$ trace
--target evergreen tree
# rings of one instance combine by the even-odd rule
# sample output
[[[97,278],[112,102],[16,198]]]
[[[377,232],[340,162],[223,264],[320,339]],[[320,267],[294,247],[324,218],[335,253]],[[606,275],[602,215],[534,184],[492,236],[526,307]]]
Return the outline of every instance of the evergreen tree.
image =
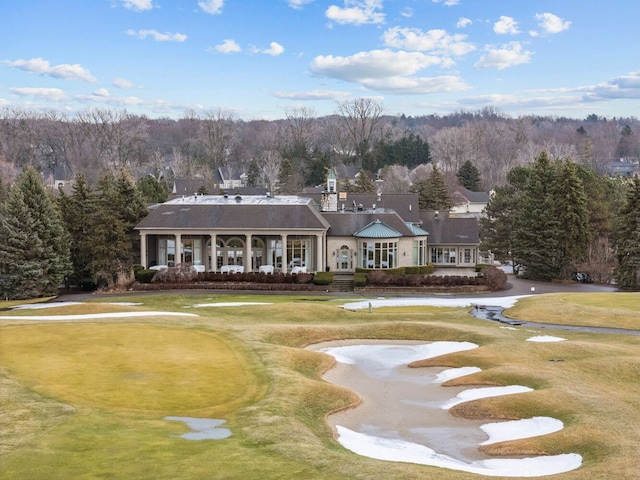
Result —
[[[559,275],[563,263],[562,256],[561,231],[563,227],[557,217],[556,200],[553,194],[555,186],[555,172],[546,152],[542,152],[532,166],[514,222],[512,252],[515,259],[526,267],[526,276],[531,279],[550,281]]]
[[[351,191],[358,193],[376,193],[376,185],[364,169],[360,169],[354,186]]]
[[[89,266],[94,256],[95,242],[93,234],[97,221],[97,199],[95,193],[90,188],[84,175],[78,174],[75,178],[71,197],[61,191],[58,200],[63,220],[71,239],[70,244],[71,258],[73,266],[73,272],[70,279],[73,283],[77,284],[91,277],[92,273]]]
[[[3,220],[5,227],[4,240],[15,249],[25,249],[22,258],[25,262],[37,262],[37,267],[30,263],[30,273],[41,269],[41,274],[36,280],[31,274],[26,274],[31,287],[27,293],[31,296],[56,296],[63,279],[72,272],[69,248],[69,238],[63,224],[59,210],[48,192],[40,176],[33,168],[29,167],[24,170],[12,188],[5,212],[6,217],[16,217]],[[24,243],[24,235],[29,235],[22,247],[14,239]],[[19,229],[16,221],[25,223]],[[11,228],[12,223],[15,228]]]
[[[260,168],[257,161],[255,159],[250,162],[247,173],[247,185],[251,187],[256,187],[260,184],[261,174]]]
[[[169,193],[169,189],[164,181],[159,181],[152,175],[146,175],[136,181],[136,185],[146,203],[162,203],[167,200]]]
[[[44,252],[42,243],[38,237],[33,235],[36,229],[34,220],[24,201],[23,192],[17,188],[12,188],[7,202],[0,207],[0,294],[2,299],[23,299],[40,297],[45,286],[41,283],[46,280],[41,260]]]
[[[615,233],[616,241],[616,256],[618,263],[615,273],[615,278],[617,283],[621,289],[630,290],[640,290],[640,178],[636,175],[633,179],[628,192],[625,203],[620,213]]]
[[[431,175],[427,179],[414,184],[412,191],[419,194],[419,205],[421,210],[439,210],[448,211],[453,207],[454,203],[451,197],[443,175],[437,166],[434,165]]]
[[[456,175],[461,185],[471,191],[480,191],[480,182],[481,178],[479,170],[478,170],[469,159],[459,169]]]
[[[519,210],[519,205],[529,173],[527,168],[519,166],[511,170],[507,177],[507,184],[501,187],[497,187],[491,195],[485,211],[485,215],[480,218],[480,233],[483,250],[490,250],[498,260],[509,260],[515,263],[512,253],[514,224],[516,215]]]
[[[570,159],[558,163],[556,170],[557,180],[555,184],[555,190],[552,194],[554,198],[556,217],[560,224],[559,236],[560,250],[559,266],[562,277],[568,279],[579,263],[583,261],[589,241],[589,215],[586,194],[576,166]]]
[[[290,160],[285,157],[281,162],[279,171],[278,176],[278,190],[280,194],[292,194],[297,193],[295,178],[295,173],[292,164]]]
[[[89,265],[89,269],[97,282],[105,282],[110,289],[122,282],[126,282],[131,278],[133,263],[134,252],[136,245],[139,240],[133,229],[138,222],[146,215],[146,209],[142,198],[129,175],[122,171],[117,179],[109,174],[101,178],[99,184],[98,206],[96,222],[91,236],[94,240],[93,257]]]

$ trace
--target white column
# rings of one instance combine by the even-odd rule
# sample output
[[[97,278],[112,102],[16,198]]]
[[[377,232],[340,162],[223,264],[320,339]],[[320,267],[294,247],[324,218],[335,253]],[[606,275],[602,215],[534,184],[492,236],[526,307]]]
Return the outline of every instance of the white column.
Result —
[[[217,271],[217,245],[216,247],[217,239],[216,234],[210,234],[211,239],[210,252],[209,252],[211,259],[211,266],[210,271],[215,272]]]
[[[145,233],[140,233],[140,261],[142,266],[146,269],[148,264],[147,255],[147,234]]]
[[[181,235],[176,233],[175,238],[175,265],[173,266],[177,266],[182,262],[181,255],[182,257],[182,252]]]
[[[252,272],[252,234],[246,234],[245,239],[245,246],[244,257],[245,255],[244,264],[245,268],[244,269],[245,272]]]
[[[284,233],[281,237],[282,259],[282,273],[287,273],[288,264],[287,253],[287,235],[285,234]]]
[[[323,239],[323,235],[319,234],[316,237],[316,260],[315,264],[316,268],[316,271],[320,272],[325,270],[325,258],[323,254],[324,250]]]

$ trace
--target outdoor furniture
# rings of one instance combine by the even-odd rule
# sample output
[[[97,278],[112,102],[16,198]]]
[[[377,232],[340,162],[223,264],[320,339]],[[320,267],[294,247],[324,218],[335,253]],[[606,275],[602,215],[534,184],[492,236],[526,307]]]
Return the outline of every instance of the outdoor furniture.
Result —
[[[243,273],[244,271],[244,266],[240,265],[223,265],[220,269],[221,274],[222,273]]]
[[[259,267],[259,273],[272,274],[274,273],[274,266],[272,265],[263,265]]]
[[[307,273],[307,267],[303,267],[302,266],[298,267],[294,267],[291,271],[291,274],[303,273]]]

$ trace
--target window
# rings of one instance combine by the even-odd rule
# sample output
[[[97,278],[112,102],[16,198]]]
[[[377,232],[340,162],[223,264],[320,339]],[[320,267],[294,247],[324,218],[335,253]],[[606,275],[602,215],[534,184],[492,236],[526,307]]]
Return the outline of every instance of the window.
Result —
[[[289,239],[287,242],[287,252],[288,270],[294,267],[309,266],[310,240],[308,239]]]
[[[413,265],[427,265],[426,254],[426,240],[422,239],[423,240],[415,240],[413,243]]]
[[[158,243],[158,264],[162,265],[166,265],[170,267],[175,267],[175,240],[166,238],[159,238]]]
[[[363,268],[373,268],[378,269],[395,268],[397,265],[397,251],[398,247],[396,241],[391,241],[387,242],[362,242],[360,245],[360,266]]]
[[[435,264],[456,264],[456,258],[457,248],[452,248],[432,247],[431,250],[431,262]]]
[[[475,249],[470,248],[467,248],[463,249],[463,262],[466,264],[475,264],[476,260]]]

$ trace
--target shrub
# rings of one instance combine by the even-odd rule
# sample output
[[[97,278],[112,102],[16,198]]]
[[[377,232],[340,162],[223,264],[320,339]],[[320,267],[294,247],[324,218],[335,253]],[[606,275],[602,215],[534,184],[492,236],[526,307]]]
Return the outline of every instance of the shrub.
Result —
[[[361,272],[357,272],[354,276],[354,283],[355,287],[362,287],[366,286],[367,282],[367,277],[366,273]]]
[[[136,269],[138,270],[134,270],[135,277],[138,282],[143,283],[151,283],[152,279],[156,272],[155,270],[141,269]]]
[[[316,285],[329,285],[333,282],[334,276],[333,272],[317,272],[313,278],[313,283]]]
[[[482,269],[481,272],[485,280],[485,284],[492,290],[502,290],[507,282],[507,274],[500,269],[493,266],[489,266]]]

